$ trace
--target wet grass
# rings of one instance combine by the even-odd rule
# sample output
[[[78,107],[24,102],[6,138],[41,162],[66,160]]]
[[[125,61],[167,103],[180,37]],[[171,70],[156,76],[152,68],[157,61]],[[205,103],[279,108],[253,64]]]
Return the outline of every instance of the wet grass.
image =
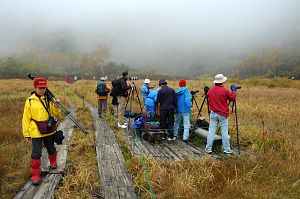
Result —
[[[208,157],[193,161],[184,160],[167,163],[155,162],[151,159],[145,159],[150,181],[156,198],[300,198],[300,173],[299,169],[300,161],[300,130],[300,106],[299,102],[300,94],[300,82],[285,79],[271,80],[257,78],[245,80],[235,80],[226,84],[227,89],[232,84],[241,85],[242,89],[238,90],[237,103],[239,123],[239,131],[242,150],[246,151],[248,155],[242,156],[233,156],[219,161]],[[25,100],[31,90],[31,85],[29,81],[24,84],[24,80],[2,80],[0,92],[1,102],[0,107],[1,113],[0,120],[7,122],[0,127],[1,145],[13,140],[19,144],[2,147],[0,164],[1,178],[1,191],[8,196],[14,195],[8,190],[19,189],[29,176],[28,170],[30,153],[30,147],[22,141],[20,121]],[[93,149],[93,138],[84,137],[80,132],[74,132],[74,147],[70,148],[68,161],[70,165],[67,170],[68,174],[56,198],[86,198],[91,197],[88,191],[97,189],[101,186],[96,176],[93,186],[86,181],[86,177],[91,175],[84,167],[95,170],[95,159]],[[105,117],[115,131],[126,160],[127,167],[134,177],[134,183],[137,191],[142,194],[142,198],[152,198],[140,158],[130,156],[127,141],[122,131],[116,129],[116,123],[112,116],[109,114]],[[71,88],[72,94],[76,92],[82,95],[96,106],[97,100],[95,92],[96,81],[77,81]],[[187,80],[188,87],[193,90],[200,90],[196,99],[201,105],[204,85],[212,86],[211,80]],[[77,103],[80,108],[78,113],[85,116],[79,119],[88,126],[91,124],[89,112],[82,107],[83,103],[80,99]],[[232,113],[230,119],[230,132],[232,145],[236,147],[236,134],[233,126],[234,122]],[[169,85],[174,88],[178,88],[178,81],[169,81]],[[136,83],[138,90],[143,82],[139,79]],[[138,112],[137,101],[134,101],[134,111]],[[66,88],[56,91],[63,96]],[[204,106],[203,115],[207,120],[207,111]],[[193,108],[193,116],[197,116],[197,110]],[[5,85],[10,85],[7,89]],[[77,178],[75,173],[79,173]]]

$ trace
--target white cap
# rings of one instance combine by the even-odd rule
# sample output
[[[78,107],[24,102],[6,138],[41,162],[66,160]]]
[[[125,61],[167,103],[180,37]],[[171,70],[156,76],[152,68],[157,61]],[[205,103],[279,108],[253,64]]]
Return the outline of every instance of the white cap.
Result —
[[[227,80],[227,76],[226,78],[223,74],[217,74],[215,77],[215,81],[214,79],[213,83],[222,83],[226,81]]]
[[[107,76],[103,77],[101,77],[100,80],[106,81],[107,80]]]
[[[144,83],[150,83],[150,79],[146,79],[145,78]]]

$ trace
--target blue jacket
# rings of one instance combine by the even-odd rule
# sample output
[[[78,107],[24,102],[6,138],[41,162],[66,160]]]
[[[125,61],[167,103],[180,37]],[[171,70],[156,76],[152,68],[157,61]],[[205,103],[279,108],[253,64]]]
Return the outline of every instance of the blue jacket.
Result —
[[[190,113],[190,110],[192,106],[192,101],[191,99],[190,92],[187,87],[181,87],[176,91],[177,99],[177,112],[181,114]]]
[[[146,111],[148,107],[154,114],[155,112],[155,105],[157,101],[158,90],[156,89],[154,90],[152,90],[147,97],[146,102],[145,100],[146,109]]]
[[[148,95],[150,92],[151,91],[148,86],[144,83],[141,89],[141,91],[144,103],[145,103],[146,100]]]

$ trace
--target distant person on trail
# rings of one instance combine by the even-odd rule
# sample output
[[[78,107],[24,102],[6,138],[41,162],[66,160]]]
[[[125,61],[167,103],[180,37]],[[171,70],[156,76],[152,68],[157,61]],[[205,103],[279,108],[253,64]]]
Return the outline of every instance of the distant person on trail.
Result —
[[[128,95],[128,90],[129,90],[134,86],[132,82],[130,85],[127,85],[128,76],[128,72],[126,71],[125,70],[122,74],[122,77],[119,79],[113,80],[112,83],[113,88],[112,91],[111,96],[115,97],[116,95],[117,99],[116,105],[118,102],[118,127],[123,128],[127,128],[127,124],[125,123],[124,122],[124,114],[125,110],[126,99]]]
[[[160,128],[164,131],[168,132],[169,137],[168,140],[171,141],[176,139],[173,134],[174,118],[174,109],[175,109],[177,105],[177,101],[176,94],[173,88],[167,87],[167,83],[164,79],[160,79],[162,80],[159,80],[159,85],[161,88],[158,93],[157,100],[158,105],[159,103],[160,115]]]
[[[156,114],[157,97],[157,96],[160,89],[160,87],[151,91],[150,92],[147,97],[145,101],[145,110],[146,112],[150,111],[154,114]]]
[[[228,118],[229,114],[228,101],[234,101],[236,97],[236,88],[233,88],[231,92],[223,87],[227,79],[223,74],[217,74],[213,83],[216,85],[207,92],[208,97],[209,107],[211,112],[210,113],[209,133],[207,139],[207,144],[205,150],[208,154],[212,153],[212,147],[216,130],[219,122],[221,128],[222,140],[223,149],[225,154],[232,154],[232,149],[231,151],[228,130]]]
[[[150,79],[146,79],[145,78],[144,83],[142,86],[141,91],[144,103],[145,105],[146,100],[148,95],[151,91],[149,84],[150,84]]]
[[[176,119],[174,125],[174,134],[175,138],[177,137],[179,128],[181,123],[181,121],[183,121],[184,131],[183,136],[183,140],[184,142],[188,142],[189,137],[190,121],[190,110],[192,106],[192,102],[190,92],[186,86],[186,81],[184,80],[180,80],[179,84],[180,88],[176,91],[177,100],[177,104],[176,111],[177,109]]]
[[[101,77],[100,80],[101,81],[97,83],[97,86],[95,91],[98,97],[98,117],[101,118],[102,116],[102,110],[105,113],[107,110],[107,103],[108,93],[110,93],[111,89],[110,85],[106,82],[107,78],[108,77]]]
[[[34,84],[35,90],[29,98],[26,101],[23,114],[22,123],[22,129],[23,135],[27,141],[32,143],[31,164],[30,169],[31,179],[33,185],[37,185],[41,182],[40,170],[42,150],[42,143],[46,147],[50,164],[50,169],[56,169],[57,165],[57,154],[56,149],[54,146],[54,134],[56,130],[57,124],[55,123],[48,128],[49,124],[49,116],[55,117],[60,115],[60,109],[53,104],[45,94],[47,86],[47,81],[44,77],[39,77],[34,79]]]

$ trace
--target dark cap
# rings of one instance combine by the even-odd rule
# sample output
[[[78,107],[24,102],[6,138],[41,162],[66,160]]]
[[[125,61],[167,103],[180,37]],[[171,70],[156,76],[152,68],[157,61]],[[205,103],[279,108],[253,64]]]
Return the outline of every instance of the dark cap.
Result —
[[[157,85],[163,85],[168,83],[163,79],[161,79],[160,81],[159,79],[159,84]]]
[[[122,74],[122,76],[127,76],[128,75],[128,71],[124,71]]]

